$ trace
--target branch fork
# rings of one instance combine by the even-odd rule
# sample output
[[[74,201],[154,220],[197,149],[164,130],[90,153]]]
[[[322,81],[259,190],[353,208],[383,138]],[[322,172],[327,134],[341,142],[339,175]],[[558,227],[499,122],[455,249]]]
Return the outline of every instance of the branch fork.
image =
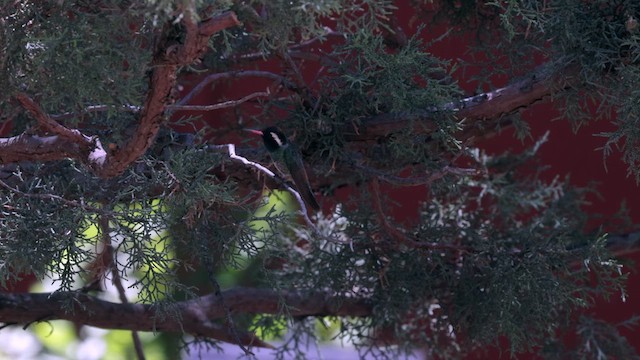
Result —
[[[179,67],[193,63],[208,49],[209,38],[216,33],[230,27],[241,25],[234,12],[229,11],[198,23],[194,22],[191,9],[187,9],[183,21],[187,30],[184,44],[179,45],[174,49],[168,45],[168,39],[164,39],[160,44],[160,48],[173,51],[157,51],[151,63],[153,64],[148,93],[139,116],[139,122],[135,132],[128,142],[110,154],[106,152],[99,138],[85,135],[76,129],[70,129],[57,122],[50,116],[28,95],[21,92],[14,96],[21,106],[35,118],[41,131],[50,135],[45,137],[25,133],[8,139],[0,139],[0,162],[5,163],[27,160],[32,161],[36,160],[45,161],[73,158],[89,166],[96,175],[105,178],[118,176],[147,151],[152,144],[165,118],[165,111],[172,101],[171,93],[177,82],[176,74]]]

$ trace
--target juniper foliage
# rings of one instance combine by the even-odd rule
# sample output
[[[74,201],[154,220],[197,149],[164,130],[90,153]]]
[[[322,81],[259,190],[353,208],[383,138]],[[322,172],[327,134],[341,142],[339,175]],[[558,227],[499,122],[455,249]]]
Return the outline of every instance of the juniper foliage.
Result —
[[[524,139],[529,126],[510,112],[482,122],[458,117],[456,105],[465,96],[455,80],[467,67],[486,67],[479,89],[495,89],[493,75],[525,76],[534,70],[531,55],[547,58],[550,72],[564,73],[566,78],[551,84],[564,116],[577,125],[593,117],[589,107],[598,103],[600,117],[616,113],[617,130],[607,134],[607,154],[618,144],[631,172],[640,180],[638,113],[638,52],[640,5],[637,1],[430,1],[411,1],[412,23],[429,24],[403,40],[394,21],[398,3],[376,0],[302,1],[5,1],[0,8],[0,69],[2,136],[53,136],[13,98],[19,93],[28,93],[55,122],[97,138],[113,153],[135,133],[152,86],[157,57],[188,41],[187,17],[198,22],[233,10],[242,24],[213,34],[202,60],[178,67],[176,88],[167,99],[162,129],[146,152],[118,177],[100,178],[78,158],[44,162],[36,156],[1,165],[0,226],[0,285],[5,288],[28,275],[55,280],[59,291],[75,291],[99,277],[104,248],[114,246],[116,271],[137,294],[131,301],[157,305],[158,317],[177,315],[176,302],[237,285],[312,294],[319,290],[344,299],[364,299],[372,308],[368,316],[292,317],[295,310],[282,303],[275,314],[233,313],[235,331],[252,331],[268,340],[287,337],[277,356],[292,352],[304,358],[303,342],[337,337],[355,343],[361,353],[390,358],[419,346],[440,358],[459,357],[507,338],[512,355],[527,350],[555,359],[561,353],[593,358],[599,341],[606,339],[606,351],[631,357],[631,346],[607,325],[585,317],[576,322],[575,312],[590,307],[598,296],[624,296],[624,274],[606,247],[606,234],[588,231],[585,197],[590,190],[575,188],[563,175],[547,181],[535,156],[545,137],[523,153],[491,155],[469,144],[470,132],[489,133],[503,126],[515,126]],[[306,225],[281,192],[267,192],[271,202],[262,203],[263,180],[248,167],[207,145],[229,142],[228,136],[247,126],[278,125],[296,140],[309,167],[314,188],[333,201],[330,212],[311,216],[316,228]],[[239,70],[257,72],[273,81],[268,96],[236,105],[234,110],[196,116],[169,106],[182,105],[180,85],[191,89],[193,78]],[[504,61],[460,63],[434,55],[438,41],[463,34],[475,34],[471,52],[499,53]],[[378,185],[388,186],[414,186],[426,192],[414,222],[392,222],[386,213],[396,204]],[[560,350],[562,333],[573,320],[589,347]],[[252,143],[237,141],[240,155],[268,166],[269,158]],[[360,138],[377,123],[403,123],[373,140]],[[432,27],[445,22],[456,28],[438,37]],[[332,330],[317,330],[319,321],[339,325]],[[337,190],[349,188],[347,200],[338,201]],[[279,66],[262,65],[264,59],[275,60]],[[0,155],[12,140],[3,139]],[[243,81],[230,75],[227,82]]]

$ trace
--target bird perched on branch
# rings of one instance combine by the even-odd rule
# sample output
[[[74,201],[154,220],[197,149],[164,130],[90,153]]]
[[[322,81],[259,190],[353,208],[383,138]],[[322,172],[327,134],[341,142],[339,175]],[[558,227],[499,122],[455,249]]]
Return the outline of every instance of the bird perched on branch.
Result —
[[[316,210],[320,208],[313,194],[305,169],[300,152],[296,145],[288,140],[284,134],[277,127],[267,127],[261,131],[252,129],[245,130],[262,137],[265,147],[269,152],[276,166],[279,164],[284,164],[288,170],[294,183],[296,188],[307,205]]]

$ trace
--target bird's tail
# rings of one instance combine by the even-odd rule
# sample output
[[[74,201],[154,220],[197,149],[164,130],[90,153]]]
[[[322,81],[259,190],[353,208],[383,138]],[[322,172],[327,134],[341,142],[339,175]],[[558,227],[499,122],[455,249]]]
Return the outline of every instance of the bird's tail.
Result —
[[[306,189],[299,189],[299,191],[302,197],[306,204],[313,208],[316,211],[320,209],[320,207],[310,187],[307,186]]]

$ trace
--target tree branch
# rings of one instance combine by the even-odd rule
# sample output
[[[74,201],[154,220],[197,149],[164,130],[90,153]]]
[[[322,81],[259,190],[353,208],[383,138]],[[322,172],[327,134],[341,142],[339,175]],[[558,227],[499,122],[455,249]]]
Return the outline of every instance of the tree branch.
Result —
[[[153,70],[150,81],[149,91],[142,110],[138,127],[135,133],[124,146],[118,149],[109,160],[106,165],[97,172],[100,177],[111,177],[119,175],[132,163],[145,153],[148,148],[152,145],[164,119],[165,107],[172,102],[171,93],[176,83],[177,78],[176,73],[179,66],[190,64],[207,50],[209,38],[215,33],[232,26],[239,25],[239,21],[234,12],[227,12],[204,21],[197,26],[193,21],[192,10],[188,9],[185,13],[184,21],[187,31],[183,45],[177,47],[169,46],[168,42],[161,45],[153,61]]]
[[[144,304],[119,304],[105,301],[86,294],[75,292],[56,292],[52,293],[20,294],[0,293],[0,321],[4,323],[27,324],[40,321],[57,320],[65,320],[108,329],[121,329],[135,331],[158,331],[190,334],[194,336],[202,336],[233,343],[237,342],[225,327],[211,321],[225,318],[225,313],[220,297],[211,294],[191,300],[175,303],[175,316],[158,314],[156,306]],[[286,307],[290,316],[369,316],[373,309],[367,299],[358,299],[320,292],[276,291],[252,288],[236,288],[222,292],[222,297],[232,313],[271,314],[275,315],[282,314],[282,308]],[[239,333],[239,338],[244,346],[272,347],[250,333]],[[72,303],[72,310],[68,307]]]
[[[250,161],[244,157],[237,155],[234,144],[225,144],[223,145],[209,145],[210,149],[220,150],[225,149],[228,153],[230,158],[235,161],[255,169],[273,179],[279,178],[275,173],[258,163]],[[282,181],[281,183],[289,193],[291,193],[296,199],[300,207],[300,212],[304,219],[306,224],[316,233],[318,233],[317,229],[309,217],[306,206],[299,192],[287,184],[286,182]]]
[[[120,270],[118,269],[117,252],[112,243],[111,238],[111,233],[109,221],[109,217],[102,215],[99,218],[99,229],[101,233],[101,240],[103,244],[105,253],[107,253],[101,257],[107,259],[109,267],[111,271],[112,283],[116,288],[122,304],[129,304],[126,294],[125,289],[120,276]],[[138,360],[145,360],[146,358],[140,338],[137,331],[131,331],[132,339]]]
[[[372,140],[406,127],[409,120],[419,118],[422,124],[418,126],[421,133],[425,131],[424,123],[439,112],[454,111],[459,119],[465,119],[468,125],[463,131],[465,137],[469,137],[480,131],[486,131],[486,120],[498,119],[541,100],[557,91],[567,87],[565,72],[554,72],[554,64],[546,64],[533,71],[531,75],[500,89],[420,111],[411,113],[393,113],[381,114],[360,120],[359,126],[355,127],[350,123],[345,125],[344,133],[347,140],[356,142]],[[164,110],[178,110],[213,81],[226,78],[250,76],[268,77],[282,82],[289,87],[296,87],[279,75],[262,71],[241,70],[209,75],[175,105],[166,105],[168,95],[175,81],[175,71],[177,58],[170,54],[156,67],[152,80],[152,90],[140,115],[141,122],[134,136],[126,146],[119,149],[99,172],[101,176],[110,177],[123,171],[132,162],[145,152],[152,143],[161,123]],[[0,139],[0,161],[6,163],[24,160],[54,160],[68,157],[85,160],[89,148],[89,138],[83,135],[62,137],[39,137],[27,134],[7,139]],[[51,118],[42,120],[43,113],[36,111],[33,116],[45,123],[54,122]],[[215,108],[237,104],[234,102],[211,105]],[[82,143],[78,143],[80,136],[84,136]],[[160,91],[155,85],[160,85],[164,90]],[[103,151],[100,145],[95,151]],[[211,19],[205,23],[211,25]],[[69,137],[76,139],[70,142]],[[480,130],[475,124],[482,126]],[[191,106],[184,108],[192,110]]]
[[[73,207],[81,208],[87,212],[96,213],[104,215],[113,215],[112,212],[101,209],[96,208],[90,205],[86,204],[82,201],[69,200],[57,195],[53,194],[26,193],[15,188],[13,188],[2,180],[0,180],[0,187],[4,188],[9,191],[23,197],[29,198],[33,198],[42,199],[61,202],[68,206]]]
[[[452,250],[460,252],[468,252],[469,248],[462,246],[457,246],[452,244],[424,242],[413,238],[403,233],[388,222],[384,213],[383,206],[381,199],[381,192],[378,179],[374,176],[370,182],[371,195],[373,208],[378,218],[379,224],[386,233],[398,243],[414,249],[445,250]]]
[[[411,119],[420,119],[415,129],[420,133],[425,132],[424,122],[429,121],[440,112],[453,112],[459,120],[465,119],[467,124],[476,123],[486,131],[486,125],[480,122],[484,120],[501,118],[540,101],[556,92],[568,87],[567,80],[571,72],[569,68],[559,72],[552,63],[547,63],[538,67],[527,76],[509,85],[495,90],[420,111],[381,114],[362,119],[355,131],[351,123],[345,124],[343,131],[349,140],[356,141],[368,141],[400,130],[406,127]],[[477,126],[473,125],[464,130],[467,134],[474,131]]]
[[[85,159],[86,148],[79,144],[57,135],[49,136],[41,136],[25,133],[20,135],[8,138],[0,138],[0,163],[5,164],[13,163],[21,161],[47,161],[60,160],[66,158]]]
[[[71,145],[71,148],[78,152],[78,157],[80,161],[95,169],[103,165],[107,158],[107,154],[100,143],[99,139],[90,137],[83,134],[78,130],[72,130],[58,123],[45,113],[40,106],[24,93],[18,93],[15,97],[22,107],[26,110],[33,116],[44,131],[57,135],[60,139],[54,140],[65,140],[69,143],[62,146]],[[22,155],[29,155],[38,157],[42,154],[38,150],[45,150],[49,156],[56,156],[45,146],[39,146],[35,148],[24,147],[25,143],[28,143],[27,134],[21,134],[22,137],[6,139],[0,149],[9,150],[9,153],[15,147],[22,147]],[[50,141],[44,141],[38,145],[44,145],[52,143]],[[63,151],[62,154],[69,154],[69,151]],[[14,150],[12,155],[17,156],[16,151]],[[4,154],[0,153],[0,157],[5,158]],[[29,145],[33,145],[32,141]],[[44,138],[37,138],[41,140]]]
[[[239,106],[243,103],[256,98],[261,97],[268,97],[271,95],[269,91],[259,92],[252,93],[240,99],[236,100],[231,100],[220,103],[209,105],[173,105],[168,107],[173,111],[210,111]]]
[[[204,90],[209,85],[214,82],[225,79],[249,77],[262,77],[282,83],[286,88],[291,89],[295,88],[295,85],[293,84],[283,76],[268,71],[254,70],[233,70],[235,71],[230,71],[219,73],[210,74],[204,78],[185,95],[177,104],[172,107],[172,110],[181,110],[178,107],[188,104],[192,99],[195,96]]]
[[[361,171],[387,183],[398,186],[410,186],[429,185],[449,174],[457,176],[473,176],[479,173],[478,169],[470,168],[466,168],[454,167],[447,165],[441,169],[433,172],[431,174],[423,176],[407,177],[403,177],[389,174],[383,171],[370,167],[356,163],[352,165]]]
[[[207,50],[209,38],[217,32],[240,23],[234,12],[226,12],[195,25],[190,14],[183,19],[187,32],[184,44],[178,46],[169,44],[169,39],[161,44],[151,64],[153,69],[150,79],[149,91],[139,116],[139,123],[134,134],[125,145],[108,155],[97,138],[84,135],[80,131],[67,128],[58,123],[45,113],[37,103],[24,93],[18,93],[14,98],[36,119],[41,129],[55,136],[43,137],[27,133],[11,138],[0,139],[0,160],[4,163],[23,161],[41,161],[60,160],[66,158],[74,158],[90,166],[96,175],[107,178],[119,175],[132,163],[142,156],[153,143],[163,121],[166,107],[173,101],[171,93],[176,83],[176,72],[180,66],[191,64]]]
[[[16,100],[20,103],[22,107],[30,113],[36,120],[42,129],[50,133],[58,135],[61,137],[82,145],[90,141],[90,137],[83,135],[77,130],[72,130],[65,127],[55,121],[41,109],[41,107],[32,100],[29,96],[24,93],[19,93],[15,95]]]

